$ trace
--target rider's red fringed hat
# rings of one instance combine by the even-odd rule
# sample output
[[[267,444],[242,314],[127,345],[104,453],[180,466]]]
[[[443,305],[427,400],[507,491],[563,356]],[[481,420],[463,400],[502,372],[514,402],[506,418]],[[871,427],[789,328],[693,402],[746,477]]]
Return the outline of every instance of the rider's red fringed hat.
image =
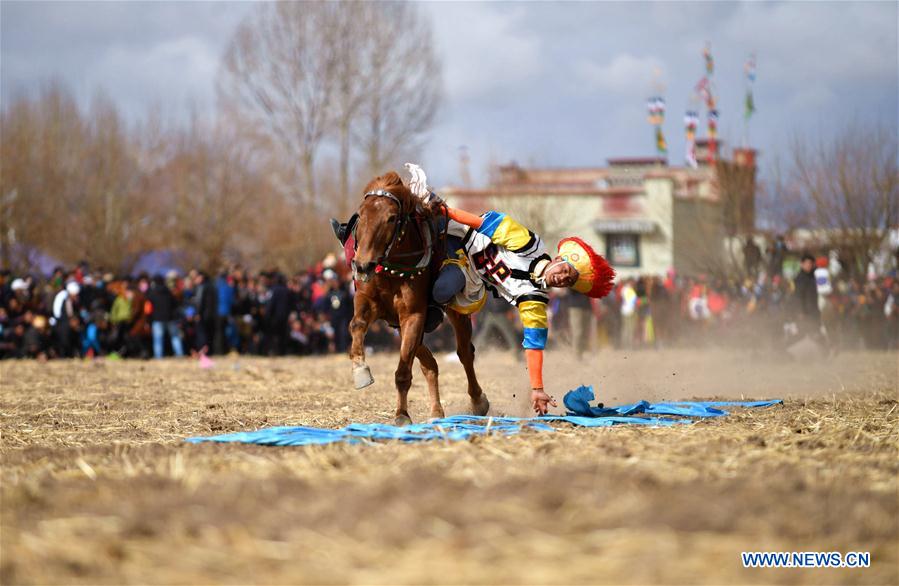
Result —
[[[599,298],[606,296],[613,288],[615,271],[602,256],[598,254],[586,243],[578,237],[569,237],[561,240],[558,245],[559,256],[571,264],[579,273],[578,280],[571,288],[590,297]]]

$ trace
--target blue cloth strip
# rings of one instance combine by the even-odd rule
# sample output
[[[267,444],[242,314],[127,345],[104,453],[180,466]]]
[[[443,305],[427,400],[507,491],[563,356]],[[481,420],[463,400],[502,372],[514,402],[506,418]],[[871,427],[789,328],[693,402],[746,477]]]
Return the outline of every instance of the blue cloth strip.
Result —
[[[506,216],[506,214],[494,211],[491,210],[484,215],[482,225],[477,231],[491,238],[499,225]]]
[[[745,402],[730,401],[714,402],[671,402],[652,404],[645,401],[611,408],[590,407],[588,403],[593,400],[593,387],[580,387],[564,395],[564,402],[569,411],[568,415],[533,418],[493,417],[466,415],[456,415],[429,422],[400,427],[384,424],[352,424],[340,429],[325,429],[302,426],[285,426],[206,437],[195,437],[185,440],[192,443],[206,442],[243,443],[276,446],[320,445],[340,442],[353,443],[382,440],[413,442],[437,440],[459,441],[490,434],[509,436],[528,430],[554,432],[548,422],[562,422],[582,427],[609,427],[619,425],[639,425],[661,427],[691,423],[695,420],[683,417],[703,418],[724,416],[728,413],[718,408],[723,406],[764,407],[781,404],[780,400]],[[676,416],[680,418],[657,417],[661,415]]]
[[[736,401],[721,401],[699,402],[692,401],[676,402],[666,402],[651,404],[646,401],[614,407],[589,406],[594,399],[593,387],[587,386],[582,386],[567,393],[564,397],[563,402],[568,411],[568,415],[590,417],[627,416],[637,414],[664,415],[672,415],[690,417],[719,417],[727,415],[727,412],[718,408],[726,406],[753,407],[767,407],[783,403],[779,400],[757,401],[752,402]]]
[[[523,330],[523,338],[522,347],[526,349],[545,349],[548,333],[547,328],[533,328],[525,327]]]

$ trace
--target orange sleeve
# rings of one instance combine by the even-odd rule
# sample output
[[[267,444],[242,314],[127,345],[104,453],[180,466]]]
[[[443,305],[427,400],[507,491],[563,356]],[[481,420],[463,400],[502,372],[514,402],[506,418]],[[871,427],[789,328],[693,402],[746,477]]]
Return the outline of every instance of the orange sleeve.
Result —
[[[478,230],[482,226],[483,219],[479,216],[466,211],[457,209],[447,206],[447,213],[450,219]]]
[[[527,349],[525,350],[528,372],[532,389],[543,389],[543,350],[537,349]]]

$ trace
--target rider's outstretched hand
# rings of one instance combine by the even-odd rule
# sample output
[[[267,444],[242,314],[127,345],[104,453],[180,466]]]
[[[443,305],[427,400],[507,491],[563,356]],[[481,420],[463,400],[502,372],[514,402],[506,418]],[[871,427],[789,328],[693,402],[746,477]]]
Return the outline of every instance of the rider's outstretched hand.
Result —
[[[535,412],[538,416],[547,414],[549,406],[557,407],[557,403],[555,399],[547,394],[543,389],[533,389],[531,393],[532,406]]]

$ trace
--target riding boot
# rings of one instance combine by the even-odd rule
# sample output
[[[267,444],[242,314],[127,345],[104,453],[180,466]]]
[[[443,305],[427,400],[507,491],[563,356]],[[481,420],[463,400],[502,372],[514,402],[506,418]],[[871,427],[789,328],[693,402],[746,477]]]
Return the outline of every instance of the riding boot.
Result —
[[[345,245],[349,235],[348,223],[341,223],[337,220],[333,218],[330,219],[330,224],[335,235],[338,239],[342,245]]]

